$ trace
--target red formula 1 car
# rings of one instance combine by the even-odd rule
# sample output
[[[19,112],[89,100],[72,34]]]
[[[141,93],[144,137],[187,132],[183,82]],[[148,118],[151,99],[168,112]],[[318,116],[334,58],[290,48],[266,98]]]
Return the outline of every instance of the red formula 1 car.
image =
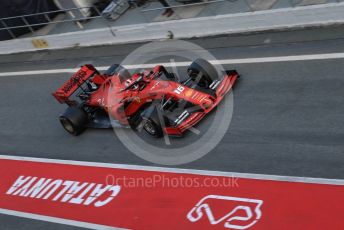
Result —
[[[66,103],[68,107],[64,114],[60,116],[60,121],[65,130],[74,135],[80,135],[87,127],[102,128],[110,128],[116,123],[122,126],[129,126],[134,129],[142,128],[149,134],[158,138],[165,134],[173,136],[181,136],[186,130],[194,125],[213,109],[217,106],[239,77],[236,70],[228,70],[220,74],[213,65],[203,59],[197,59],[188,67],[187,78],[180,82],[176,75],[167,71],[163,66],[156,66],[152,71],[145,71],[131,75],[126,69],[119,65],[112,65],[108,70],[101,74],[91,65],[85,65],[57,90],[53,95],[60,103]]]

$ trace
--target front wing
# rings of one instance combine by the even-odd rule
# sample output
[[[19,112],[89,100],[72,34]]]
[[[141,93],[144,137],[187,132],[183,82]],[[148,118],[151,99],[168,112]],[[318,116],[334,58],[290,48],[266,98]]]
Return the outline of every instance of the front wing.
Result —
[[[182,136],[184,132],[192,127],[198,123],[198,122],[218,105],[224,97],[232,88],[238,78],[240,77],[236,70],[229,70],[231,71],[226,71],[226,75],[224,77],[218,84],[215,92],[216,98],[212,106],[208,108],[205,110],[200,111],[196,111],[187,116],[183,121],[179,123],[175,126],[165,127],[165,130],[164,130],[167,135],[174,136]],[[184,118],[183,117],[183,114],[181,114],[180,119]]]

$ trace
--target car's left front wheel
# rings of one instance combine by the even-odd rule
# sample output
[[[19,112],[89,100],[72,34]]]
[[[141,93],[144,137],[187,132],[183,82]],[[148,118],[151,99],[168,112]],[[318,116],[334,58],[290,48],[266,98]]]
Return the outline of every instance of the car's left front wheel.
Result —
[[[141,116],[143,128],[148,134],[157,138],[159,138],[163,136],[164,135],[163,126],[164,122],[166,125],[166,121],[165,120],[163,121],[160,119],[164,119],[163,115],[159,116],[159,112],[162,112],[160,111],[158,111],[157,105],[153,104],[155,105],[152,105],[146,109],[141,113]]]
[[[85,130],[87,122],[88,122],[88,117],[86,113],[83,109],[76,107],[68,107],[63,115],[60,116],[59,119],[64,129],[69,133],[75,136],[79,135]]]
[[[161,125],[157,122],[150,118],[147,118],[143,119],[143,128],[146,132],[152,136],[156,137],[158,138],[163,136],[163,131]]]

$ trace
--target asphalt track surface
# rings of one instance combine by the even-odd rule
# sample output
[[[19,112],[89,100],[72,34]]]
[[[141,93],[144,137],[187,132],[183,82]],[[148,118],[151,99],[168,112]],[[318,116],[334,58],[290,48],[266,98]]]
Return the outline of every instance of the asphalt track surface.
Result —
[[[234,66],[225,66],[225,68],[235,68],[241,73],[242,77],[234,91],[234,113],[228,131],[218,146],[204,157],[194,162],[175,167],[223,171],[308,177],[344,179],[344,124],[343,120],[344,108],[344,77],[343,59],[324,60],[276,62],[239,64]],[[65,106],[58,104],[50,94],[71,76],[62,72],[58,74],[0,77],[0,153],[10,155],[84,161],[146,165],[154,165],[131,153],[118,139],[112,130],[88,130],[80,137],[72,137],[65,132],[57,120],[59,114],[64,111]],[[232,37],[223,37],[191,40],[220,59],[235,58],[272,57],[279,56],[334,53],[344,52],[344,31],[342,27],[312,29],[303,31],[280,32]],[[143,44],[133,44],[120,46],[85,48],[0,56],[0,72],[68,68],[73,68],[83,63],[91,61],[95,66],[102,66],[120,62],[128,53]],[[1,229],[23,229],[29,226],[36,229],[77,229],[77,228],[25,219],[0,215]]]

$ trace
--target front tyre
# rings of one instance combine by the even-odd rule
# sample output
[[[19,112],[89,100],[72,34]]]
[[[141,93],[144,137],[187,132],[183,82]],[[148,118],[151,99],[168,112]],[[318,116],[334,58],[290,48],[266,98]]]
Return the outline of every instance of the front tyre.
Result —
[[[63,115],[60,116],[59,119],[64,129],[69,133],[75,136],[77,136],[81,134],[85,129],[88,121],[88,117],[84,110],[80,108],[76,107],[68,107]]]
[[[153,120],[154,119],[148,118],[144,118],[143,121],[143,129],[150,135],[154,137],[159,138],[163,136],[163,131],[161,125]]]
[[[197,83],[197,85],[203,88],[207,89],[213,82],[214,81],[219,79],[218,71],[217,70],[212,64],[207,61],[203,59],[196,59],[196,60],[192,62],[188,68],[188,74],[191,79]]]
[[[144,110],[141,114],[143,129],[150,135],[154,137],[159,138],[163,136],[164,135],[163,126],[162,124],[165,123],[166,125],[166,121],[161,121],[159,117],[160,117],[158,113],[158,109],[156,105],[151,105],[151,106]],[[162,115],[162,119],[164,119],[163,117]]]

